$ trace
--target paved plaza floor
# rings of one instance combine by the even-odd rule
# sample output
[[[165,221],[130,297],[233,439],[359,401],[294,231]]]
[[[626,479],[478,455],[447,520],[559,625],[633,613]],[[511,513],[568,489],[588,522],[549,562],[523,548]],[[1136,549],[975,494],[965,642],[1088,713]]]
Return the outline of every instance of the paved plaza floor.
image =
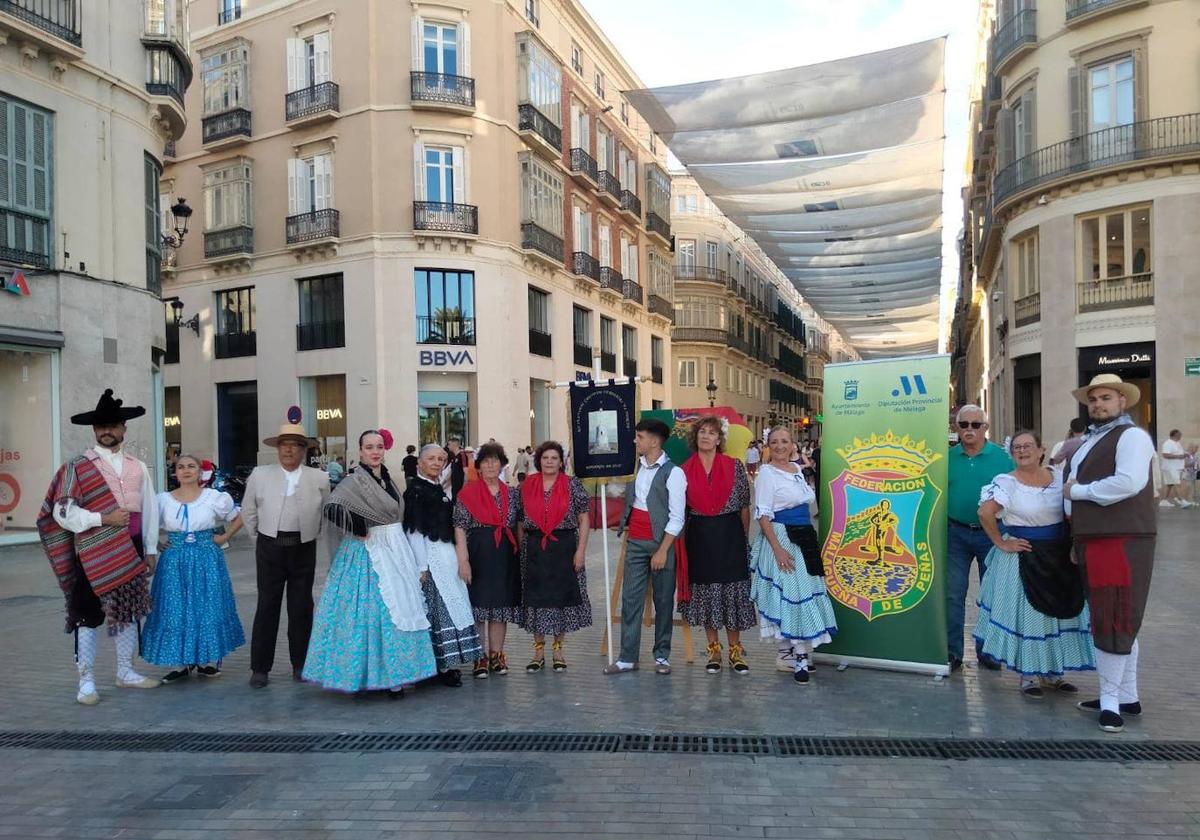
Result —
[[[303,754],[143,752],[0,749],[0,836],[100,838],[368,837],[655,836],[954,838],[1200,836],[1200,764],[739,756],[616,753],[406,752]],[[1105,735],[1064,696],[1032,702],[1018,694],[1014,675],[978,670],[973,662],[947,680],[878,671],[820,667],[806,688],[773,669],[773,650],[750,640],[750,675],[706,675],[700,662],[685,664],[680,633],[675,632],[674,673],[602,677],[603,578],[598,539],[589,550],[589,579],[597,626],[568,638],[568,672],[525,674],[530,636],[513,627],[508,646],[512,673],[456,688],[420,687],[401,701],[343,695],[292,682],[283,669],[263,691],[249,688],[247,648],[228,658],[222,678],[137,691],[112,688],[112,645],[102,639],[97,667],[102,703],[89,709],[76,704],[70,636],[62,633],[62,599],[38,547],[0,548],[0,732],[363,733],[513,732],[740,734],[744,735],[1155,741],[1200,741],[1200,688],[1194,604],[1200,599],[1200,513],[1164,510],[1150,604],[1141,637],[1140,688],[1147,713],[1118,736]],[[247,635],[255,602],[251,541],[239,537],[227,556]],[[1096,696],[1094,673],[1078,677],[1083,696]],[[278,663],[286,663],[286,641],[281,627]],[[317,593],[328,561],[321,558]],[[642,644],[649,661],[650,629]]]

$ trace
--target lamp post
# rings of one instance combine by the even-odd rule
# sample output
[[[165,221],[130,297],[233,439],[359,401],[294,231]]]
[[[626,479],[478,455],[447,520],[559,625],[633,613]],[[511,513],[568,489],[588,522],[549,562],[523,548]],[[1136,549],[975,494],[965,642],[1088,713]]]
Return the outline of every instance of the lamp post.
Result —
[[[175,249],[181,247],[188,230],[188,222],[194,210],[187,203],[186,198],[179,198],[176,203],[170,208],[174,222],[174,229],[171,233],[162,234],[162,244],[164,248],[168,247]]]
[[[715,406],[715,400],[718,388],[714,380],[710,379],[706,387],[706,389],[708,396],[709,407],[712,408]]]
[[[184,307],[182,301],[176,299],[171,301],[170,305],[172,310],[174,324],[177,328],[181,326],[191,329],[198,338],[199,335],[199,317],[198,313],[194,315],[186,321],[182,321],[182,314]]]

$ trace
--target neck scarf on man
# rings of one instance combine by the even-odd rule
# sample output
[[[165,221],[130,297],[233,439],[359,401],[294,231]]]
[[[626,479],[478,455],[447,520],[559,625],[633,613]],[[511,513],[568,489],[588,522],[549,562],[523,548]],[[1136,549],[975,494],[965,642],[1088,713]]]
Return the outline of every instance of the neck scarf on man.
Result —
[[[570,510],[570,479],[563,474],[559,474],[547,498],[543,474],[538,472],[527,477],[521,488],[523,505],[527,516],[543,534],[541,548],[545,549],[549,540],[556,539],[552,535]]]
[[[504,485],[500,484],[499,507],[484,480],[478,479],[467,483],[457,497],[476,520],[485,526],[494,526],[495,546],[500,547],[502,537],[506,537],[515,549],[516,540],[508,524],[510,514],[508,488]]]
[[[705,471],[700,455],[696,452],[682,466],[687,480],[687,505],[698,513],[704,516],[717,516],[728,501],[733,490],[735,479],[735,471],[734,458],[717,452],[712,463],[711,473]]]
[[[1087,437],[1095,437],[1120,426],[1135,425],[1129,414],[1123,414],[1102,424],[1092,424],[1088,426]]]

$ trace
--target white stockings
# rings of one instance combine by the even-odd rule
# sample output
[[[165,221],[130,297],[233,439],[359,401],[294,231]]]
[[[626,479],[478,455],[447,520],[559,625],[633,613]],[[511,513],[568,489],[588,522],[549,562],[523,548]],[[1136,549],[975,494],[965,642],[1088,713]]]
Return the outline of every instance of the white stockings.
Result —
[[[1096,649],[1096,661],[1100,690],[1100,702],[1102,710],[1119,713],[1119,705],[1138,702],[1137,675],[1138,643],[1135,639],[1128,655],[1115,654]]]
[[[94,669],[96,650],[96,628],[80,627],[76,630],[77,638],[76,662],[79,675],[79,697],[96,694]]]

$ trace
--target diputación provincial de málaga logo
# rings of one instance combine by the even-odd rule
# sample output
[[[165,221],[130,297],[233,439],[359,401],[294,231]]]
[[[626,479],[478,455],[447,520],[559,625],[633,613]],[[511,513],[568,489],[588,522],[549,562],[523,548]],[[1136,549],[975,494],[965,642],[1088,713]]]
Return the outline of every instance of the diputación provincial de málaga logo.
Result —
[[[821,551],[829,596],[862,615],[868,620],[904,612],[918,605],[930,589],[934,575],[930,530],[932,516],[941,492],[926,471],[941,455],[907,435],[898,438],[890,429],[883,435],[872,433],[868,439],[854,438],[851,446],[835,450],[848,466],[830,483],[832,517],[830,530]]]

